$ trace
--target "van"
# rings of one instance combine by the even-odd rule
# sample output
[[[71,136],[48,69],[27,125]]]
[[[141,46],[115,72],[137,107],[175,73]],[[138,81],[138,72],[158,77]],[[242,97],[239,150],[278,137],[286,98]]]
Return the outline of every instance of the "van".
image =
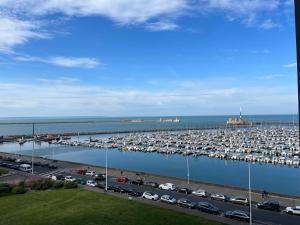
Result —
[[[31,165],[27,164],[21,164],[19,167],[21,171],[27,172],[31,172],[32,170],[32,169]]]

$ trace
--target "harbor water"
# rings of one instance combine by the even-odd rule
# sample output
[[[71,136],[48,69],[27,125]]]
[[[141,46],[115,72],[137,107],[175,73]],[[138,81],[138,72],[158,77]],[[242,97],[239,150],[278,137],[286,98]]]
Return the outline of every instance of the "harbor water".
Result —
[[[141,172],[145,172],[168,176],[172,176],[187,179],[187,158],[181,155],[167,155],[155,153],[133,152],[123,152],[116,149],[108,149],[108,166],[112,168],[131,170]],[[189,156],[190,179],[200,181],[246,188],[248,187],[248,163],[241,161],[230,161],[213,158],[203,157],[194,158],[196,157]],[[252,188],[258,190],[266,190],[270,192],[274,192],[289,195],[300,196],[300,169],[298,168],[277,165],[252,163],[251,170]],[[51,145],[44,143],[40,145],[35,145],[34,155],[52,159],[63,160],[74,162],[85,163],[100,166],[105,166],[105,149],[98,149],[78,147]],[[32,155],[32,143],[28,142],[21,146],[16,143],[0,144],[0,151],[17,154]]]
[[[172,176],[187,179],[187,159],[189,163],[190,179],[194,180],[238,187],[248,188],[248,163],[244,161],[240,161],[224,160],[216,158],[209,158],[205,156],[198,157],[178,155],[170,155],[155,153],[138,152],[128,151],[120,151],[117,149],[108,149],[108,166],[114,168],[144,172],[167,176]],[[120,131],[124,130],[129,131],[174,128],[203,128],[225,124],[229,116],[204,116],[202,117],[178,117],[181,123],[158,123],[160,118],[156,117],[138,118],[4,118],[0,119],[0,136],[13,135],[23,135],[32,133],[32,125],[25,123],[35,122],[42,122],[45,124],[35,124],[35,133],[40,134],[73,132],[74,133],[79,132]],[[263,164],[257,163],[251,163],[251,172],[252,188],[258,190],[268,190],[266,191],[290,195],[300,196],[300,169],[283,165]],[[90,164],[100,166],[105,166],[105,148],[91,148],[59,145],[43,142],[35,145],[34,155],[61,160]],[[248,121],[263,122],[270,122],[274,121],[278,122],[289,123],[298,122],[297,115],[266,115],[262,116],[244,116]],[[16,142],[8,143],[0,143],[0,151],[18,154],[31,155],[33,143],[29,141],[22,145]],[[72,137],[72,139],[84,140],[90,138],[86,136]],[[97,135],[92,138],[106,138],[112,135]],[[51,124],[47,122],[56,122],[61,121],[70,123]],[[144,122],[129,122],[127,121],[141,119]],[[23,123],[25,124],[10,124],[12,123]],[[76,124],[71,122],[76,120]]]

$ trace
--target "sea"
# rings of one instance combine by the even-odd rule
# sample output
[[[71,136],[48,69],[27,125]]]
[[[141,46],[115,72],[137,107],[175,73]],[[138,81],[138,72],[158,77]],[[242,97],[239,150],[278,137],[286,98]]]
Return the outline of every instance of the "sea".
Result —
[[[108,151],[108,167],[140,172],[144,172],[166,176],[170,176],[187,179],[187,160],[188,160],[190,180],[193,180],[232,186],[244,188],[248,188],[248,164],[243,161],[234,161],[203,157],[195,157],[191,156],[187,157],[180,155],[166,155],[155,153],[133,152],[126,152],[115,149],[102,149],[54,145],[47,143],[35,144],[34,153],[36,155],[52,159],[63,160],[101,166],[105,166],[105,152]],[[116,134],[111,134],[93,135],[92,138],[107,138],[113,135],[119,135],[118,132],[127,131],[143,131],[159,129],[194,128],[211,128],[224,125],[230,116],[191,116],[187,117],[177,117],[181,121],[178,123],[159,123],[160,117],[133,117],[127,118],[81,117],[57,118],[0,118],[0,136],[32,134],[32,123],[35,122],[35,134],[74,133],[96,132],[107,131],[116,132]],[[251,185],[254,190],[265,190],[272,192],[289,195],[300,196],[300,168],[268,164],[254,163],[250,165],[251,173]],[[249,121],[270,124],[279,122],[284,123],[298,123],[298,115],[248,115],[243,118]],[[6,143],[0,144],[0,152],[9,152],[15,154],[32,155],[32,143],[28,142],[21,146],[17,143]],[[90,136],[82,135],[72,137],[72,139],[88,140]],[[169,118],[175,119],[176,117],[163,117],[164,119]]]

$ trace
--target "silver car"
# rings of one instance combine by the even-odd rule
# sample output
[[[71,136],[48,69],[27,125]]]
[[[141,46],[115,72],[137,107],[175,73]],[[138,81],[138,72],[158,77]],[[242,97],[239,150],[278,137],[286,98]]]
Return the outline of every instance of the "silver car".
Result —
[[[163,202],[171,204],[176,204],[177,200],[173,197],[169,195],[162,195],[160,199],[161,202]]]

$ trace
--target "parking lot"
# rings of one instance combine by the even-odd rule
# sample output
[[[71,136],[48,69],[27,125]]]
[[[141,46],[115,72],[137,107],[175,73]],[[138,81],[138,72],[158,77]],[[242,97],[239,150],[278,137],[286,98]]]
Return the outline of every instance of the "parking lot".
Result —
[[[120,196],[121,197],[129,198],[161,206],[162,207],[170,208],[195,215],[199,215],[227,223],[235,224],[240,223],[234,220],[230,220],[224,217],[224,215],[227,211],[242,210],[248,213],[249,211],[249,206],[247,205],[234,204],[228,200],[224,201],[214,200],[209,197],[199,197],[192,194],[179,193],[178,188],[191,188],[188,186],[177,186],[176,190],[162,190],[156,187],[156,188],[150,186],[131,184],[131,181],[141,179],[145,182],[156,182],[161,185],[159,181],[152,177],[147,179],[138,175],[130,180],[122,180],[128,182],[117,182],[117,177],[109,175],[107,181],[109,189],[107,193]],[[212,215],[201,212],[196,209],[191,209],[180,207],[177,204],[173,205],[161,202],[160,200],[154,201],[143,199],[141,197],[129,196],[128,193],[129,190],[142,194],[146,191],[156,194],[160,197],[163,195],[169,195],[177,200],[183,198],[188,199],[188,200],[197,204],[200,202],[207,202],[218,208],[220,210],[220,214],[216,215]],[[40,176],[47,177],[56,176],[61,179],[63,179],[67,176],[71,176],[76,179],[80,179],[82,184],[89,180],[94,180],[95,176],[85,175],[80,171],[81,174],[78,173],[78,168],[64,168],[59,166],[59,162],[49,162],[45,161],[44,163],[37,161],[34,165],[34,174]],[[258,224],[287,224],[291,225],[300,223],[300,216],[290,215],[286,214],[283,210],[286,206],[281,205],[281,211],[277,212],[266,210],[256,208],[256,202],[252,202],[252,213],[253,223]],[[22,164],[32,162],[26,161],[16,161],[14,158],[5,158],[0,160],[1,164],[0,166],[9,168],[14,176],[30,176],[30,172],[19,171],[18,167]],[[105,180],[97,181],[97,185],[94,187],[83,185],[84,188],[99,192],[105,192]],[[82,166],[82,170],[94,170],[88,166],[87,166]],[[105,175],[105,170],[99,169],[94,173],[100,173]],[[212,193],[211,189],[205,191]]]

